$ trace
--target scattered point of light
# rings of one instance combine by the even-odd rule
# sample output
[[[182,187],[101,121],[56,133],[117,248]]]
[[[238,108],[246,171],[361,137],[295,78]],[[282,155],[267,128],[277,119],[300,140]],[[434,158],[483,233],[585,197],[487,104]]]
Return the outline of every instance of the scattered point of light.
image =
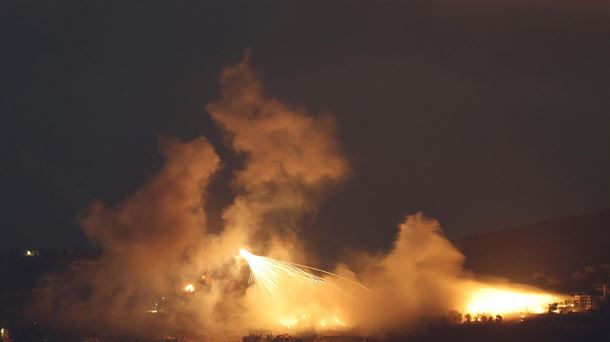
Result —
[[[33,257],[31,256],[36,256],[40,255],[37,249],[27,249],[23,254],[24,256],[28,256]]]
[[[184,291],[191,293],[193,293],[195,290],[195,288],[193,284],[188,284],[184,287]]]
[[[26,250],[24,254],[24,256],[32,257],[34,256],[38,256],[39,254],[37,250],[33,249],[31,250]]]

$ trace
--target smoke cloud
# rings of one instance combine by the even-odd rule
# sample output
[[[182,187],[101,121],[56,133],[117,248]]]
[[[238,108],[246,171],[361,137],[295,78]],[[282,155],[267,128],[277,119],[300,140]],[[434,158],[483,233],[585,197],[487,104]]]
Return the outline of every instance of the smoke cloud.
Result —
[[[182,143],[174,139],[165,139],[162,143],[162,151],[165,158],[165,166],[136,192],[114,206],[109,206],[99,200],[94,201],[81,221],[85,233],[92,241],[103,246],[104,254],[101,263],[92,267],[82,266],[83,270],[59,275],[42,293],[50,293],[38,299],[36,311],[46,313],[41,317],[58,317],[62,324],[84,328],[103,325],[120,329],[140,331],[142,314],[146,306],[150,307],[162,293],[172,293],[180,283],[180,266],[188,262],[191,255],[199,249],[205,235],[205,216],[203,209],[205,199],[202,194],[211,176],[219,167],[219,158],[205,138],[199,138],[187,143]]]
[[[291,107],[267,95],[247,56],[243,61],[224,70],[220,76],[221,98],[205,107],[225,135],[229,148],[244,159],[243,166],[234,173],[232,183],[236,196],[223,213],[224,226],[220,231],[210,232],[206,229],[205,203],[212,200],[206,190],[212,176],[221,166],[221,160],[203,136],[187,143],[167,138],[161,144],[166,165],[131,195],[114,205],[95,200],[80,222],[90,240],[104,247],[100,263],[52,275],[42,282],[31,311],[45,317],[57,317],[52,323],[71,330],[79,329],[115,333],[158,336],[166,332],[195,336],[202,335],[211,340],[243,335],[248,329],[287,329],[291,331],[343,329],[365,334],[410,331],[451,310],[465,308],[464,299],[483,286],[462,270],[463,256],[443,235],[439,223],[421,214],[409,216],[400,225],[393,248],[388,252],[372,255],[355,252],[352,258],[337,266],[335,275],[325,274],[323,286],[296,282],[288,276],[279,276],[275,282],[277,302],[270,302],[262,296],[256,285],[248,283],[249,267],[239,255],[240,248],[247,248],[254,253],[298,263],[312,262],[314,258],[305,254],[298,233],[304,219],[314,216],[330,189],[348,177],[350,168],[337,140],[335,124],[331,116],[315,116]]]
[[[314,214],[326,188],[344,178],[348,171],[348,163],[341,153],[334,135],[335,127],[332,117],[314,117],[301,110],[290,108],[276,99],[266,97],[261,83],[252,70],[247,56],[242,62],[223,71],[220,79],[222,98],[205,108],[227,134],[227,141],[235,152],[245,155],[247,161],[245,167],[237,172],[233,184],[239,193],[232,206],[225,211],[226,230],[244,232],[244,239],[255,239],[260,247],[270,248],[259,244],[265,241],[278,243],[277,239],[287,239],[295,242],[294,236],[304,215]]]
[[[422,322],[442,315],[457,307],[453,299],[457,297],[454,292],[456,282],[462,274],[463,255],[444,237],[438,222],[419,213],[415,215],[406,217],[404,222],[399,225],[399,231],[391,251],[384,256],[365,258],[364,268],[360,273],[376,295],[371,297],[364,304],[369,310],[360,312],[374,312],[379,314],[355,317],[365,331],[392,331],[396,329],[402,330],[419,326]]]

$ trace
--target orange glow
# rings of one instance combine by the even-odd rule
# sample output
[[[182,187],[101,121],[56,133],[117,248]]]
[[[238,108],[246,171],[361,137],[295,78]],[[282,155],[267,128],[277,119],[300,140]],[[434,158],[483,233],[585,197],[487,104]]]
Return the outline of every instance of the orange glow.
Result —
[[[469,291],[468,300],[463,309],[464,312],[475,316],[483,314],[490,315],[507,315],[532,314],[539,314],[547,311],[549,304],[560,301],[559,296],[547,293],[532,290],[506,287],[495,287],[487,285],[481,285]]]

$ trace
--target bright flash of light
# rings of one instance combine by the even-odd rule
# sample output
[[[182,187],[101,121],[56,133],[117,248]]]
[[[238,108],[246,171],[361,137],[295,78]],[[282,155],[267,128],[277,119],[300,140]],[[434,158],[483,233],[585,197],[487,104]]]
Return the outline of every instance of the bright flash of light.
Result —
[[[184,287],[184,291],[191,293],[195,291],[195,288],[193,284],[188,284]]]
[[[537,314],[547,312],[548,305],[560,301],[558,297],[551,294],[534,292],[516,289],[517,290],[490,287],[476,288],[471,293],[470,300],[467,302],[465,311],[472,315],[487,314],[498,315],[496,314],[504,315],[530,313]]]

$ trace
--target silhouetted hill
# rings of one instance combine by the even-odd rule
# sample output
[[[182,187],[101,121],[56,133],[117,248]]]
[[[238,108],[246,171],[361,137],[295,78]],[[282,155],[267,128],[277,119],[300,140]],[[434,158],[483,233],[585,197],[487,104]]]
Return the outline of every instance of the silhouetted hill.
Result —
[[[601,212],[553,219],[520,227],[473,236],[457,241],[456,245],[467,256],[466,267],[478,273],[499,276],[522,282],[534,283],[533,274],[537,272],[538,281],[550,285],[561,287],[567,283],[573,283],[580,275],[574,272],[581,270],[582,274],[590,275],[603,264],[610,264],[610,209]],[[608,267],[602,266],[605,270],[600,281],[608,281]],[[559,281],[553,285],[553,276]]]

